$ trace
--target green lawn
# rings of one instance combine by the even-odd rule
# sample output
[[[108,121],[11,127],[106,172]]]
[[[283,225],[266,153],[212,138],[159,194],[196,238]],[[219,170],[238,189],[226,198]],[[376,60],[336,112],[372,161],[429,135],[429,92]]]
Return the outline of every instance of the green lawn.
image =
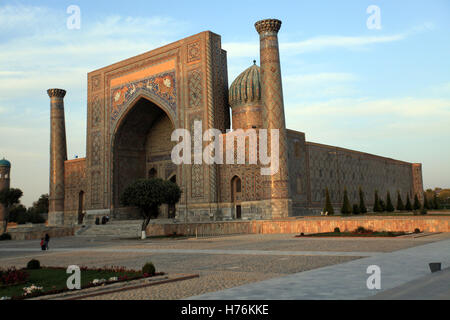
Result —
[[[23,284],[5,287],[0,287],[0,297],[6,296],[9,297],[19,297],[23,295],[23,288],[33,285],[40,287],[43,287],[43,292],[66,289],[66,282],[70,274],[67,274],[65,269],[53,269],[44,267],[37,270],[25,270],[29,275],[27,282]],[[81,272],[81,284],[82,288],[87,285],[95,279],[105,279],[107,280],[112,277],[120,277],[125,275],[129,278],[138,276],[143,274],[140,272],[129,271],[121,272],[108,271],[86,270]]]

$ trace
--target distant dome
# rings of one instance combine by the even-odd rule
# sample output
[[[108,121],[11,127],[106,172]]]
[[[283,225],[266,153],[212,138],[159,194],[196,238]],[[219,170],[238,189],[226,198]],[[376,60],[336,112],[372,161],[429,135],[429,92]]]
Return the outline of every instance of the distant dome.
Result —
[[[235,79],[231,85],[229,92],[229,100],[231,107],[261,100],[261,92],[260,71],[260,67],[256,65],[256,61],[254,61],[254,64],[243,72]]]
[[[7,160],[4,158],[0,160],[0,167],[11,167],[11,163]]]

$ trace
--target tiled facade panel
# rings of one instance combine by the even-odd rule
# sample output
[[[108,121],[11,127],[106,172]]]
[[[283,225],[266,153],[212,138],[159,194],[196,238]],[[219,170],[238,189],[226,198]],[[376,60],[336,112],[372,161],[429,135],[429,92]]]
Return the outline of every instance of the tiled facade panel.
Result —
[[[332,202],[337,204],[342,203],[345,187],[347,190],[350,202],[355,203],[359,203],[359,187],[361,187],[365,195],[365,199],[366,205],[372,205],[374,200],[374,193],[377,189],[381,198],[385,200],[388,190],[395,205],[398,190],[405,201],[407,194],[413,195],[412,164],[349,150],[328,146],[311,143],[307,143],[312,206],[323,206],[325,202],[325,189],[328,188]]]

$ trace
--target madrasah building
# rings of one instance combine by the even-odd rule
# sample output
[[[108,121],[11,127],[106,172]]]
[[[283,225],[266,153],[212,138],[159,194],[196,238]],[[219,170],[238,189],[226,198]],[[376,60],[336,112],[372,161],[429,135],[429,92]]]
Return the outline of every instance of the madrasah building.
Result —
[[[260,66],[254,64],[244,71],[228,87],[227,66],[227,53],[221,47],[221,37],[213,32],[206,31],[139,55],[88,73],[86,158],[67,160],[64,108],[65,89],[48,89],[51,105],[50,177],[50,195],[49,224],[54,225],[76,225],[82,213],[86,213],[86,221],[91,222],[97,217],[108,215],[113,219],[128,219],[139,216],[134,208],[123,207],[118,198],[129,184],[138,179],[156,177],[176,182],[182,189],[182,196],[175,208],[163,208],[161,218],[175,218],[181,221],[205,221],[229,219],[272,219],[320,213],[325,204],[325,188],[329,190],[332,202],[336,209],[340,207],[346,188],[351,203],[358,203],[360,186],[364,192],[367,206],[372,205],[375,189],[382,197],[389,191],[393,196],[399,192],[404,199],[423,192],[421,164],[401,161],[337,147],[306,141],[304,133],[286,128],[278,38],[281,22],[273,18],[256,22],[255,26],[260,39]],[[201,120],[203,131],[213,128],[220,130],[225,137],[232,121],[232,129],[279,129],[279,170],[274,175],[261,175],[262,164],[174,164],[170,154],[177,142],[170,139],[174,129],[186,129],[193,133],[194,123]]]

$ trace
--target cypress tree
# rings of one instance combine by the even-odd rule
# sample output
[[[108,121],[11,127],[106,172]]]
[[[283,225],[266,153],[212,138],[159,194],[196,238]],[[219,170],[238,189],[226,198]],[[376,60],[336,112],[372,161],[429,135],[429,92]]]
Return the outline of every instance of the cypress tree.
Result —
[[[421,204],[418,198],[417,194],[415,194],[413,209],[416,210],[422,209],[421,208]]]
[[[344,192],[344,197],[342,206],[341,211],[342,214],[351,214],[352,212],[352,208],[350,202],[348,198],[347,190],[345,187]]]
[[[378,192],[379,191],[375,190],[375,195],[373,211],[376,212],[382,212],[382,208],[380,202],[379,195],[378,197]]]
[[[360,199],[359,208],[360,213],[363,214],[367,213],[367,209],[365,205],[364,198],[364,194],[361,187],[359,189],[359,195]]]
[[[423,195],[424,199],[423,207],[428,210],[428,209],[432,209],[432,207],[430,207],[427,197],[427,195],[424,191]]]
[[[325,207],[323,212],[328,212],[328,215],[332,215],[334,214],[334,210],[332,205],[331,202],[328,188],[326,188],[326,202]]]
[[[433,209],[437,209],[436,210],[440,209],[439,200],[436,193],[434,193],[433,200]]]
[[[391,200],[390,193],[391,192],[387,191],[386,204],[386,211],[390,212],[394,212],[395,209],[393,205]]]
[[[354,204],[353,207],[352,212],[354,212],[352,213],[356,215],[360,214],[360,208],[358,204]]]
[[[407,211],[412,211],[413,208],[412,207],[411,200],[410,202],[409,192],[407,195],[407,199],[405,207],[406,212]]]
[[[405,207],[402,200],[401,196],[400,191],[398,191],[397,206],[397,210],[401,211],[405,210]]]

